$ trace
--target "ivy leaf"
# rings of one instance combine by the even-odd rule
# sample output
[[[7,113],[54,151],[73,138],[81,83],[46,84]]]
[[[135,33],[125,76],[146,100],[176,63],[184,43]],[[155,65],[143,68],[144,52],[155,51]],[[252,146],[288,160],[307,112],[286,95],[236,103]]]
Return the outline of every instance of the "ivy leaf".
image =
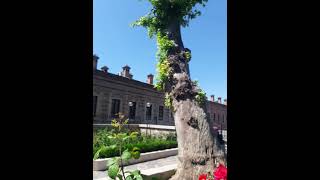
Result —
[[[131,160],[131,154],[127,148],[123,153],[122,152],[121,158],[128,161],[130,158]]]
[[[108,176],[113,179],[115,179],[118,174],[120,167],[119,169],[119,164],[117,163],[115,163],[109,167],[108,170]]]

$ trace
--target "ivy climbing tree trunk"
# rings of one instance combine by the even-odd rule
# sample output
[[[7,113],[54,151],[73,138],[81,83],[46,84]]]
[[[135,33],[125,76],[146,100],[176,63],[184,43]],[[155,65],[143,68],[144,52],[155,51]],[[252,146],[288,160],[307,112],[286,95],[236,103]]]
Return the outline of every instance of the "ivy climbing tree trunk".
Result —
[[[170,180],[197,180],[200,174],[211,172],[213,171],[215,164],[215,158],[220,158],[224,159],[224,152],[221,145],[218,140],[217,136],[210,126],[206,110],[206,102],[200,102],[195,98],[199,92],[199,89],[195,83],[191,81],[191,80],[188,68],[188,60],[186,57],[186,53],[191,51],[183,47],[180,29],[180,23],[173,21],[167,29],[168,39],[175,41],[175,46],[169,50],[167,59],[169,63],[169,75],[165,87],[165,91],[169,94],[172,99],[172,106],[173,110],[178,142],[178,167],[176,173]]]

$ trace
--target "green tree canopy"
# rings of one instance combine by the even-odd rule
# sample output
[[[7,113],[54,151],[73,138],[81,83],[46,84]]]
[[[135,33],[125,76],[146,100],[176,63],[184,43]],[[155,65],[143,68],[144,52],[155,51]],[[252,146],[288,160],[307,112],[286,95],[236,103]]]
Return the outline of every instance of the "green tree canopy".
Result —
[[[195,18],[202,13],[194,7],[198,4],[204,6],[208,0],[147,0],[152,4],[152,8],[150,12],[146,15],[141,17],[140,19],[133,23],[133,26],[142,26],[147,28],[149,37],[151,38],[159,32],[164,33],[168,26],[170,22],[174,20],[179,22],[182,27],[188,26],[190,20]]]

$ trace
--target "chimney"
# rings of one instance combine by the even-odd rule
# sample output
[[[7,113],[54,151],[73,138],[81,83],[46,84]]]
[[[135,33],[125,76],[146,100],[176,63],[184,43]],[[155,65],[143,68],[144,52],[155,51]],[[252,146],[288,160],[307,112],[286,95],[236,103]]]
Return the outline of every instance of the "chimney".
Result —
[[[93,57],[93,70],[96,70],[97,69],[97,65],[99,57],[98,56],[94,54]]]
[[[151,74],[150,73],[147,77],[147,83],[151,85],[153,85],[153,77],[155,77]]]
[[[132,79],[133,75],[131,73],[130,75],[130,70],[131,68],[127,65],[123,67],[123,71],[121,72],[121,76],[131,79]]]
[[[101,69],[103,72],[108,73],[108,69],[110,69],[106,66],[103,66]]]
[[[221,97],[218,97],[218,103],[222,104],[221,103]]]
[[[214,95],[211,95],[210,97],[210,101],[214,102]]]
[[[227,105],[227,99],[224,99],[224,105]]]

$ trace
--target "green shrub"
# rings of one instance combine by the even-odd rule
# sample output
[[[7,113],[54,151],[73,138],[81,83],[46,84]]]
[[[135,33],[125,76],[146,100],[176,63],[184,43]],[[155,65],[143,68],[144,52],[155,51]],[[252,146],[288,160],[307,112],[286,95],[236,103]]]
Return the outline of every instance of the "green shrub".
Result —
[[[134,146],[135,147],[139,148],[141,153],[167,149],[172,148],[176,148],[177,146],[176,136],[175,133],[171,133],[168,135],[162,135],[165,137],[157,137],[147,136],[139,134],[137,138],[133,140],[129,141],[124,145],[124,149],[129,149],[129,151],[133,150]],[[100,152],[98,158],[107,158],[112,157],[119,156],[119,149],[117,148],[111,148],[110,146],[116,143],[114,142],[107,137],[113,133],[113,132],[109,130],[103,129],[98,131],[94,134],[93,155],[103,146],[106,146]]]

